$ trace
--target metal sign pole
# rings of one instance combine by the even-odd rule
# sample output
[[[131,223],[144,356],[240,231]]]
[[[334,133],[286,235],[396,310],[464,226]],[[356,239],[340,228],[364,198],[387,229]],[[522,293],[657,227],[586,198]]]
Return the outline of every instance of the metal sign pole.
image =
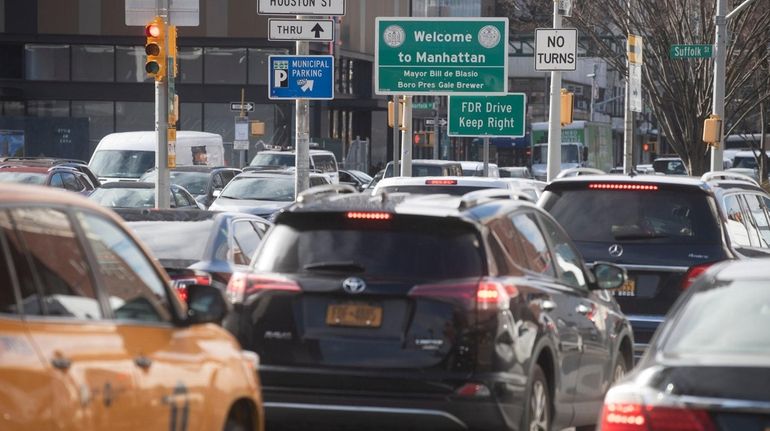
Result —
[[[401,126],[401,119],[400,115],[401,109],[399,103],[399,96],[394,95],[393,97],[394,121],[392,142],[393,148],[393,176],[399,176],[397,175],[400,171],[399,166],[400,153],[399,142],[399,137]]]
[[[159,209],[170,209],[170,176],[168,166],[168,79],[155,80],[155,128],[157,140],[156,162],[157,174],[155,189],[155,207]],[[168,27],[168,6],[169,0],[157,0],[157,8],[158,16],[162,17],[166,30]],[[168,53],[168,36],[167,32],[164,38],[166,43],[165,52]],[[167,69],[167,73],[174,73]]]
[[[727,8],[727,0],[717,0],[717,9],[715,19],[716,28],[715,30],[714,63],[713,109],[713,114],[716,115],[725,123],[725,87],[726,65],[727,29],[727,20],[726,16]],[[711,146],[711,152],[710,171],[721,171],[724,169],[723,162],[724,129],[720,133],[720,142],[715,146]]]
[[[549,182],[556,178],[561,169],[561,114],[560,110],[561,104],[561,89],[562,79],[561,72],[557,71],[551,72],[549,123],[547,169],[547,181]],[[554,0],[553,25],[553,29],[560,29],[562,24],[562,18],[559,12],[559,2]]]
[[[404,95],[403,116],[402,153],[401,176],[408,177],[412,177],[412,148],[413,144],[412,139],[412,96]]]
[[[483,142],[483,177],[489,177],[489,150],[490,140],[489,136],[485,136]]]
[[[310,162],[309,157],[309,99],[298,98],[295,102],[295,195],[295,199],[303,191],[309,188],[309,166]],[[296,55],[309,55],[309,42],[298,41],[296,44]],[[297,15],[296,19],[302,19],[304,16]]]
[[[434,96],[434,138],[433,147],[433,159],[439,159],[439,149],[438,145],[441,127],[439,123],[439,113],[438,108],[439,104],[438,102],[439,98]]]
[[[246,154],[249,148],[239,151],[239,168],[243,168],[245,166]],[[241,102],[240,117],[243,118],[247,116],[244,112],[245,104],[245,90],[243,87],[241,90]]]

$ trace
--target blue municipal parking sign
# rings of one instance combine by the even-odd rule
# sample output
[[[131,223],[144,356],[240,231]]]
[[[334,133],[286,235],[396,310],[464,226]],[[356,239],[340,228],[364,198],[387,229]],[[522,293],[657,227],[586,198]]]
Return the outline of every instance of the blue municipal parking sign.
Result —
[[[269,60],[269,99],[319,99],[326,100],[334,98],[334,58],[330,55],[280,56],[270,55]]]

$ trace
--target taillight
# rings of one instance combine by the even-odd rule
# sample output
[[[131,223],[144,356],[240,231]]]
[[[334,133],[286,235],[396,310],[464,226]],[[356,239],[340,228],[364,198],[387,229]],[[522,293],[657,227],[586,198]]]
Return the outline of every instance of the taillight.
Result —
[[[601,431],[714,431],[715,427],[708,413],[702,410],[657,406],[648,406],[632,403],[613,403],[609,402],[604,404],[601,420]]]
[[[588,185],[588,189],[613,190],[642,191],[656,191],[660,188],[656,185],[634,184],[610,183],[592,183]]]
[[[210,286],[212,283],[212,277],[210,274],[200,271],[196,271],[194,279],[195,279],[195,284],[202,285]]]
[[[177,285],[175,289],[181,301],[185,303],[187,302],[188,294],[186,285]]]
[[[388,220],[392,218],[392,214],[385,212],[362,212],[347,212],[345,216],[349,219],[364,220]]]
[[[455,185],[457,184],[457,180],[444,179],[435,179],[431,180],[426,180],[425,183],[427,185]]]
[[[228,283],[226,291],[226,296],[231,303],[242,303],[246,297],[261,291],[275,291],[300,292],[301,290],[299,286],[295,281],[282,277],[240,272],[237,272],[233,274]]]
[[[707,263],[690,267],[685,275],[682,280],[680,287],[683,290],[689,288],[699,276],[707,270],[714,263]]]
[[[483,279],[479,281],[458,282],[435,284],[418,285],[412,288],[409,293],[409,297],[428,297],[454,299],[464,304],[467,309],[492,310],[508,309],[510,299],[518,295],[518,291],[514,285],[508,285],[495,281]]]

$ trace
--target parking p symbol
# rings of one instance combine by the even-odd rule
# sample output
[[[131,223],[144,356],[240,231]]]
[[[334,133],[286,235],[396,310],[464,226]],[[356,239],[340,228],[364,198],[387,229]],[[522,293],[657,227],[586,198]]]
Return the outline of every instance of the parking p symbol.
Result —
[[[286,70],[279,69],[274,71],[273,84],[275,88],[284,88],[288,87],[288,74]]]

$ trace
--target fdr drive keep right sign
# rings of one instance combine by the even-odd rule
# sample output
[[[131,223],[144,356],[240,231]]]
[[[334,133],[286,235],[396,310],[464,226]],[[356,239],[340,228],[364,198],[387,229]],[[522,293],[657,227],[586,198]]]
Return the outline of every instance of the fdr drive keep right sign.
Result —
[[[536,40],[535,69],[538,71],[575,71],[577,62],[577,29],[536,29]]]

